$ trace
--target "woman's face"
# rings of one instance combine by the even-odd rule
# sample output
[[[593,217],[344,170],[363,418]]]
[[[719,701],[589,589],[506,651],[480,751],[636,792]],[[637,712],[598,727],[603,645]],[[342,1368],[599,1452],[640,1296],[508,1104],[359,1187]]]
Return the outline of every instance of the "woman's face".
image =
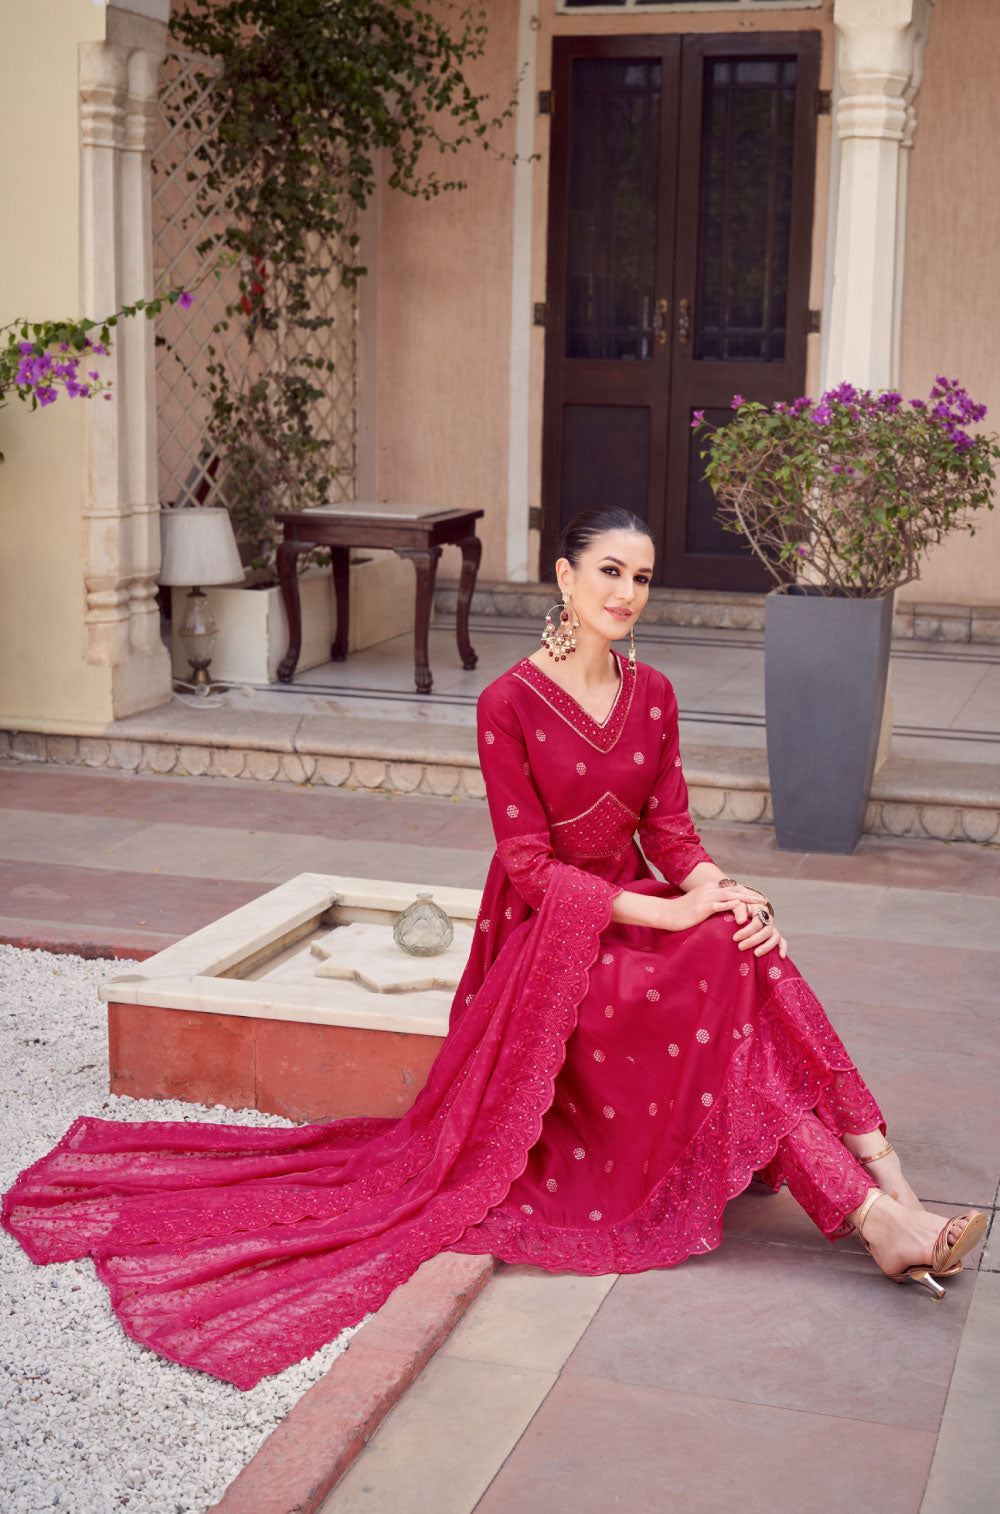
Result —
[[[556,563],[557,580],[561,591],[569,593],[580,625],[611,641],[627,635],[647,602],[654,563],[653,544],[644,534],[626,531],[610,531],[594,539],[574,569],[564,557]]]

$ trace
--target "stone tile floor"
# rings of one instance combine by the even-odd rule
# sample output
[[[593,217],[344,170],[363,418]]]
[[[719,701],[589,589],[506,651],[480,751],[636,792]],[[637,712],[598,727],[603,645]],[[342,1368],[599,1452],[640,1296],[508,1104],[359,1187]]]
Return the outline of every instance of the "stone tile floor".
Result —
[[[731,1204],[722,1249],[676,1269],[632,1277],[580,1279],[509,1267],[501,1272],[327,1500],[324,1514],[486,1514],[608,1510],[838,1514],[864,1505],[897,1514],[993,1514],[1000,1502],[1000,1253],[994,1238],[938,1305],[920,1290],[885,1283],[852,1239],[829,1247],[787,1197],[750,1191]],[[702,833],[721,864],[773,890],[796,961],[813,983],[881,1102],[919,1193],[941,1209],[996,1206],[1000,1174],[1000,936],[994,922],[1000,887],[1000,846],[865,838],[852,858],[781,853],[767,828],[713,824]],[[125,937],[157,949],[303,868],[466,884],[480,880],[492,849],[486,807],[430,798],[18,764],[0,766],[0,937],[104,943]]]

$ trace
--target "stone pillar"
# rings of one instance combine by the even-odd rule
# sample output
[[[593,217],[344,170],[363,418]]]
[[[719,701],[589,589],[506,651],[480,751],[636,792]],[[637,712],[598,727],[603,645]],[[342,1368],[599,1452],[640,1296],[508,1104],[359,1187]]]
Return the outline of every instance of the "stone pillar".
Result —
[[[837,30],[837,133],[840,140],[840,170],[835,209],[836,227],[829,332],[823,375],[824,389],[843,380],[874,389],[892,386],[898,381],[900,320],[904,263],[907,160],[917,123],[913,102],[920,84],[923,57],[934,0],[835,0],[834,19]]]
[[[144,655],[161,651],[159,608],[155,600],[160,559],[155,351],[153,323],[144,319],[127,322],[119,335],[129,380],[128,404],[123,412],[127,497],[131,520],[131,572],[129,584],[130,645]],[[144,47],[131,51],[128,62],[129,81],[122,166],[122,266],[125,301],[153,296],[152,250],[151,155],[156,124],[156,104],[163,51],[155,53]]]
[[[171,692],[169,657],[160,640],[154,595],[159,559],[153,326],[142,317],[115,327],[111,356],[103,362],[113,382],[113,402],[91,401],[85,408],[83,502],[86,659],[111,670],[113,718],[165,703]],[[159,70],[166,48],[166,21],[134,13],[120,0],[109,9],[106,41],[80,44],[79,56],[81,148],[81,292],[84,312],[96,319],[153,292],[150,195],[150,148]]]

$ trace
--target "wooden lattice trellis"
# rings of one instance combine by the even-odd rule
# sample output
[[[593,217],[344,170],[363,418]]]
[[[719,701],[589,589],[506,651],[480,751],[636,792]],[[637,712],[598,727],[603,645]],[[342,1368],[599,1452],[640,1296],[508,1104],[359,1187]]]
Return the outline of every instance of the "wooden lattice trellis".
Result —
[[[159,101],[159,130],[154,151],[152,204],[155,287],[197,289],[195,305],[187,311],[171,305],[157,321],[157,381],[159,500],[164,504],[198,500],[203,503],[228,504],[225,475],[216,465],[209,439],[210,397],[207,386],[208,347],[213,344],[232,372],[247,377],[292,355],[279,337],[259,333],[251,346],[238,322],[225,332],[213,331],[237,297],[240,272],[234,266],[219,270],[216,257],[221,247],[222,216],[195,214],[199,180],[206,170],[196,151],[212,124],[207,88],[198,86],[197,75],[208,72],[204,58],[174,50],[165,61]],[[356,499],[358,430],[357,341],[358,304],[356,291],[343,287],[335,271],[312,285],[313,314],[334,319],[321,337],[336,368],[323,381],[325,392],[312,417],[316,434],[328,439],[329,459],[336,472],[331,491],[331,501]],[[199,254],[198,248],[218,227],[214,244]]]

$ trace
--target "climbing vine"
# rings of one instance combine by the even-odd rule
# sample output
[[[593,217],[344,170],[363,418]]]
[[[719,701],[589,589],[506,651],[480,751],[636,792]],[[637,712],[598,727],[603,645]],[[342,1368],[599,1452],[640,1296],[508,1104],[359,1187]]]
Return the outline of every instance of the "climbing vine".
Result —
[[[205,218],[205,238],[198,251],[217,250],[220,265],[239,268],[238,294],[215,329],[217,335],[239,322],[252,357],[237,373],[219,343],[209,348],[210,443],[223,465],[231,511],[241,537],[254,544],[261,564],[271,556],[274,511],[324,503],[333,480],[329,442],[315,427],[315,407],[333,365],[324,335],[333,318],[318,312],[312,293],[318,282],[335,273],[350,287],[362,276],[356,218],[370,201],[381,173],[392,190],[427,199],[465,186],[462,177],[444,171],[443,163],[474,143],[492,152],[495,132],[514,110],[515,91],[498,111],[469,82],[469,69],[483,54],[487,39],[486,4],[436,4],[433,12],[407,0],[197,0],[170,20],[176,44],[206,59],[205,71],[195,74],[191,93],[174,107],[178,118],[202,95],[205,108],[192,119],[199,133],[193,214]],[[252,361],[265,345],[272,359]]]

